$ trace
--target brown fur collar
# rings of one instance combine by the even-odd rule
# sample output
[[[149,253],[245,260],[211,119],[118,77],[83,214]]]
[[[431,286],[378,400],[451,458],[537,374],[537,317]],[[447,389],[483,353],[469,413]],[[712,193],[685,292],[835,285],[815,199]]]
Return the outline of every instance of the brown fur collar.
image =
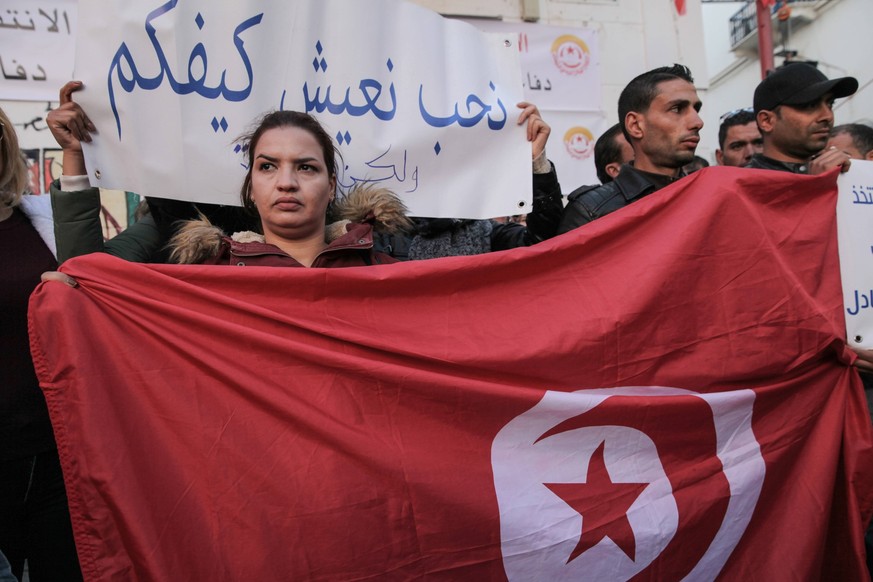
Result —
[[[346,233],[348,223],[353,222],[371,223],[377,232],[388,233],[396,233],[411,230],[412,223],[406,215],[407,209],[401,200],[391,191],[384,188],[368,185],[353,188],[347,195],[341,197],[334,205],[333,214],[337,221],[327,225],[326,232],[326,241],[330,242]],[[183,264],[194,264],[201,263],[221,253],[222,241],[226,234],[201,214],[199,219],[186,221],[171,239],[168,246],[171,250],[170,261]],[[263,234],[246,231],[233,234],[231,238],[238,242],[264,242]]]

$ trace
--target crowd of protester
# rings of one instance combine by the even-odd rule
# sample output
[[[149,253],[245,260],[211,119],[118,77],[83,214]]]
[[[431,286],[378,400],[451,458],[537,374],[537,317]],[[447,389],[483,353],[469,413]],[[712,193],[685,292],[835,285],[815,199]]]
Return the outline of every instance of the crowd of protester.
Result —
[[[0,111],[2,167],[0,171],[0,235],[2,239],[0,292],[5,308],[0,314],[0,357],[8,379],[0,392],[4,421],[0,426],[0,582],[21,578],[26,560],[32,582],[80,579],[63,479],[47,410],[32,366],[27,333],[27,301],[41,277],[75,286],[77,282],[55,270],[66,258],[101,251],[132,261],[332,268],[370,265],[490,252],[531,245],[576,229],[631,204],[710,164],[696,153],[704,123],[699,114],[702,105],[690,70],[681,64],[650,70],[629,81],[616,104],[619,122],[602,134],[595,144],[594,159],[599,185],[579,185],[563,203],[556,167],[545,157],[550,128],[533,104],[521,103],[518,124],[525,124],[532,150],[533,206],[523,221],[409,218],[401,200],[383,188],[358,188],[341,196],[337,188],[337,148],[315,118],[295,111],[269,111],[241,141],[248,146],[248,169],[240,189],[240,208],[147,197],[145,216],[108,242],[101,231],[99,191],[88,184],[82,142],[90,141],[94,126],[74,98],[82,83],[70,82],[61,90],[60,105],[48,114],[47,123],[63,152],[63,176],[51,186],[51,196],[28,196],[26,172],[12,125]],[[753,95],[737,97],[738,108],[720,117],[716,164],[811,175],[849,166],[851,159],[873,160],[873,128],[857,123],[834,127],[833,100],[854,95],[859,83],[852,77],[829,79],[809,63],[791,63],[776,69],[757,86]],[[864,372],[873,370],[871,353],[862,350],[857,364]],[[873,389],[873,376],[863,375],[866,389]]]

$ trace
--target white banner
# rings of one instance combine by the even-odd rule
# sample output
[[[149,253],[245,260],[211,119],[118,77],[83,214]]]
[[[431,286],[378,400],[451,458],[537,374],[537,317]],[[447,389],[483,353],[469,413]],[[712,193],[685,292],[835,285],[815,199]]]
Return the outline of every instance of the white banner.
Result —
[[[72,78],[75,49],[77,10],[75,0],[44,1],[24,0],[0,0],[0,100],[57,100],[60,87]]]
[[[854,347],[873,348],[873,161],[852,160],[850,170],[838,178],[839,193],[837,211],[840,260],[848,343]]]
[[[75,96],[98,127],[100,137],[85,152],[91,184],[154,196],[238,205],[238,190],[244,176],[245,154],[234,141],[265,111],[282,108],[312,112],[338,141],[344,160],[337,179],[344,188],[363,182],[378,182],[401,195],[415,216],[483,218],[517,213],[519,202],[531,200],[531,148],[517,122],[522,86],[515,35],[487,35],[462,22],[447,20],[428,10],[399,0],[250,0],[231,3],[81,0],[76,75],[87,87]]]
[[[545,110],[600,112],[602,107],[601,99],[602,89],[598,33],[595,29],[561,27],[530,23],[511,23],[500,21],[476,20],[470,19],[470,23],[484,31],[516,33],[523,76],[525,98]]]
[[[552,129],[547,148],[548,158],[555,164],[563,194],[568,194],[581,186],[599,184],[594,163],[594,146],[597,138],[610,127],[604,115],[596,112],[547,111],[541,111],[544,120],[550,125]]]
[[[469,19],[469,23],[484,31],[516,34],[522,71],[525,100],[537,105],[552,130],[547,150],[548,157],[553,161],[557,169],[563,193],[568,194],[580,186],[598,184],[594,162],[593,149],[597,138],[608,128],[607,117],[601,110],[602,90],[598,33],[593,29],[582,29],[535,24]]]

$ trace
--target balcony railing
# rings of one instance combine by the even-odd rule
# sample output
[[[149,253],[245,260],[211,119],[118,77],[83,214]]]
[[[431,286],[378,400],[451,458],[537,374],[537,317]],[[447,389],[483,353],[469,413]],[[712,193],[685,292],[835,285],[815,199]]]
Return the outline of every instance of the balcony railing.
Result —
[[[731,46],[736,47],[742,40],[757,30],[757,12],[755,1],[747,3],[736,13],[730,19],[730,30]]]
[[[732,48],[737,49],[751,36],[757,34],[757,13],[755,1],[749,1],[730,18],[730,35]],[[827,3],[831,0],[788,0],[787,4],[792,8],[791,22],[798,24],[804,24],[810,20],[804,16],[811,14],[811,10]],[[779,7],[779,3],[771,9],[771,18],[775,19]],[[804,18],[797,18],[803,13]]]

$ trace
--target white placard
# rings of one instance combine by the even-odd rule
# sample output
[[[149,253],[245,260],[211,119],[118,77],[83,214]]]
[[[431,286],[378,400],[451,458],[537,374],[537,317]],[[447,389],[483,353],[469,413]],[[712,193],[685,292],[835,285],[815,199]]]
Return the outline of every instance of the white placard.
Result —
[[[513,23],[509,22],[471,19],[470,23],[484,31],[495,32],[512,32],[518,34],[518,45],[522,68],[525,98],[546,110],[600,112],[602,89],[598,33],[595,29],[551,26],[538,23]]]
[[[852,347],[873,348],[873,162],[853,159],[849,171],[838,178],[838,196],[837,213],[840,261],[848,342]]]
[[[515,35],[491,35],[401,0],[248,0],[231,3],[197,0],[179,2],[82,0],[79,5],[80,29],[75,73],[87,87],[75,96],[98,127],[99,137],[85,152],[91,184],[125,190],[147,195],[238,205],[238,189],[244,174],[245,155],[234,142],[262,112],[280,108],[308,111],[315,114],[339,143],[344,162],[337,179],[346,188],[360,182],[380,183],[400,194],[415,216],[482,218],[517,213],[519,202],[531,200],[531,150],[523,127],[517,126],[517,102],[524,100]]]
[[[24,0],[0,0],[0,100],[57,100],[60,87],[72,77],[76,40],[77,6],[75,0],[44,1]]]
[[[547,150],[548,157],[556,166],[563,193],[568,194],[581,186],[598,184],[594,162],[593,148],[597,138],[609,128],[607,117],[601,110],[602,89],[598,32],[594,29],[561,27],[538,24],[469,19],[469,23],[484,31],[517,33],[525,99],[537,105],[544,119],[552,128]]]
[[[553,162],[556,168],[562,191],[565,195],[570,193],[581,186],[599,184],[594,163],[594,146],[596,141],[610,126],[604,115],[594,112],[546,111],[542,111],[543,118],[550,126],[552,130],[547,147],[548,158]]]

